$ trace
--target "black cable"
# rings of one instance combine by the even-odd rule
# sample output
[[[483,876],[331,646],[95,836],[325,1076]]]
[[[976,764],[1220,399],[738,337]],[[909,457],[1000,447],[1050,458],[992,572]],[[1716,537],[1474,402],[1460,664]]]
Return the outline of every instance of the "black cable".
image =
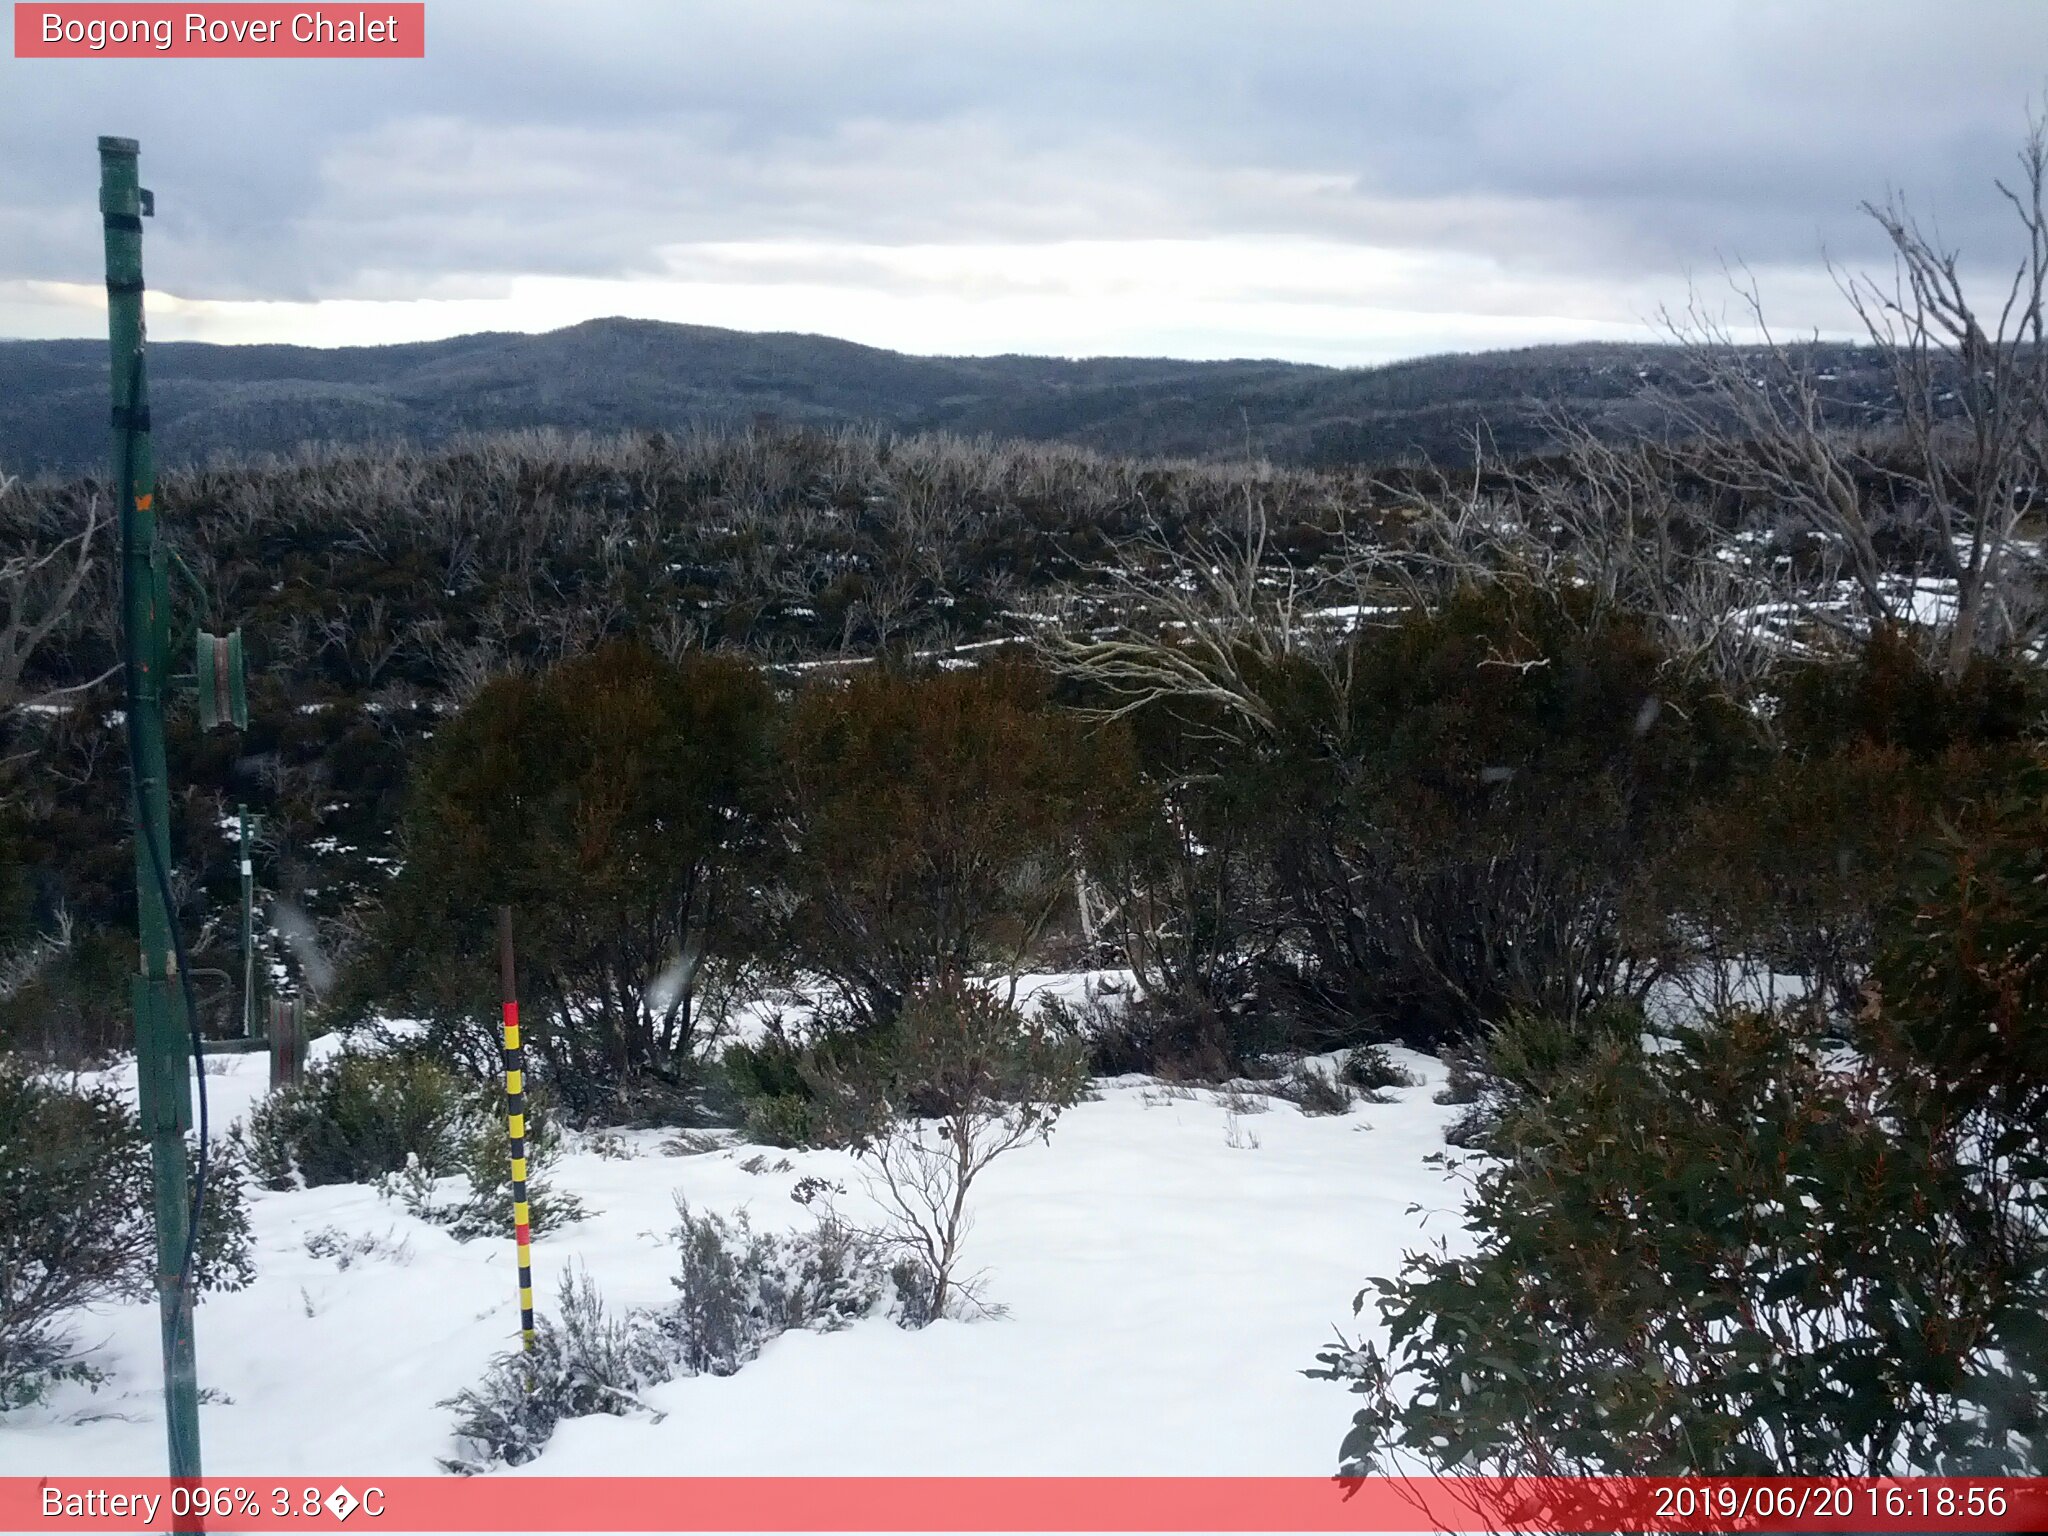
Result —
[[[142,360],[138,351],[124,421],[122,486],[118,489],[128,502],[119,510],[122,533],[123,653],[126,706],[124,725],[130,761],[131,791],[137,829],[149,853],[149,862],[165,916],[188,1023],[196,1087],[198,1140],[185,1246],[176,1280],[183,1310],[194,1303],[196,1246],[203,1217],[209,1166],[209,1110],[199,1018],[167,870],[168,851],[160,842],[142,792],[140,739],[138,735],[139,665],[131,619],[135,611],[131,549],[135,479],[136,408],[142,385]]]

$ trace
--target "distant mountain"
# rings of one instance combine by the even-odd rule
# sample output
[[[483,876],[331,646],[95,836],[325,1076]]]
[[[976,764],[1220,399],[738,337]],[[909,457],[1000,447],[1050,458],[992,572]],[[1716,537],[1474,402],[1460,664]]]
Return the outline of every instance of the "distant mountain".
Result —
[[[916,357],[814,335],[765,334],[611,318],[538,335],[487,333],[428,343],[336,349],[155,342],[149,352],[151,407],[160,462],[184,464],[224,453],[283,451],[305,442],[438,441],[458,432],[547,426],[605,431],[773,419],[803,424],[876,423],[891,429],[1062,441],[1122,454],[1222,458],[1253,451],[1282,462],[1319,467],[1411,457],[1462,458],[1481,419],[1508,453],[1541,448],[1543,409],[1559,404],[1608,429],[1655,424],[1651,388],[1684,389],[1681,354],[1664,347],[1582,344],[1426,358],[1376,368],[1338,369],[1274,361]],[[17,473],[95,469],[105,456],[109,390],[103,341],[0,341],[0,468]],[[1829,348],[1845,394],[1877,399],[1883,388],[1868,353]]]

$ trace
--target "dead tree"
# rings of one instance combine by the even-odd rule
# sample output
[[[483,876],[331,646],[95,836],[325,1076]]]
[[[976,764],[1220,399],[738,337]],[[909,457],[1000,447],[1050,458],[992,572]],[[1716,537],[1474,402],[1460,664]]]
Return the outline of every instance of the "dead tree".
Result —
[[[24,675],[35,654],[65,620],[75,604],[92,568],[93,545],[102,520],[97,499],[88,502],[84,525],[79,531],[44,549],[34,549],[0,560],[0,717],[28,704],[91,687],[99,678],[61,688],[35,690],[24,685]],[[11,479],[0,495],[13,487]]]
[[[2010,282],[1986,304],[1966,290],[1959,253],[1942,246],[1899,197],[1864,207],[1888,239],[1894,260],[1890,279],[1836,271],[1839,286],[1887,371],[1904,451],[1903,462],[1890,462],[1848,434],[1811,347],[1789,346],[1770,330],[1755,282],[1740,274],[1733,285],[1755,342],[1743,342],[1696,302],[1665,327],[1689,352],[1706,385],[1698,399],[1667,402],[1693,440],[1694,466],[1713,483],[1791,514],[1829,539],[1868,622],[1919,620],[1937,636],[1940,665],[1954,679],[1976,652],[2026,647],[2048,630],[2048,607],[2040,599],[2041,555],[2018,537],[2022,521],[2038,504],[2048,467],[2048,335],[2044,335],[2044,299],[2048,299],[2048,117],[2035,116],[2019,155],[2019,179],[1996,184],[2018,218],[2022,239]],[[1930,627],[1912,610],[1913,588],[1889,568],[1877,536],[1880,491],[1919,537],[1920,553],[1954,588],[1952,612]]]

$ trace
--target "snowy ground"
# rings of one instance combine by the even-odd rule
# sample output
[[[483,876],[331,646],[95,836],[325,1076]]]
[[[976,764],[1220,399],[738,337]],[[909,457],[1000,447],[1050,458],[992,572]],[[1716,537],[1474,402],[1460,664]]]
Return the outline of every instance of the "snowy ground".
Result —
[[[1393,1274],[1403,1251],[1456,1231],[1456,1192],[1424,1157],[1443,1148],[1438,1062],[1394,1052],[1424,1083],[1338,1117],[1310,1118],[1280,1100],[1261,1113],[1235,1113],[1216,1097],[1131,1078],[1106,1083],[1061,1121],[1050,1144],[1018,1150],[984,1175],[968,1257],[1008,1315],[906,1332],[879,1318],[834,1335],[785,1334],[734,1377],[679,1379],[645,1394],[662,1421],[600,1417],[566,1423],[529,1471],[546,1474],[1329,1474],[1354,1404],[1340,1388],[1302,1376],[1368,1276]],[[365,1186],[250,1195],[258,1279],[246,1291],[205,1299],[197,1320],[204,1454],[209,1475],[425,1475],[454,1449],[444,1397],[473,1383],[517,1334],[511,1242],[459,1243]],[[844,1183],[843,1211],[861,1214],[861,1175],[845,1155],[742,1147],[668,1156],[658,1132],[625,1136],[630,1158],[571,1148],[553,1178],[586,1201],[589,1217],[535,1244],[540,1308],[550,1310],[565,1266],[580,1264],[617,1308],[670,1298],[674,1194],[701,1210],[749,1210],[757,1227],[800,1226],[812,1220],[788,1195],[805,1173]],[[0,1431],[0,1475],[157,1474],[164,1454],[154,1306],[142,1303],[84,1320],[110,1381],[96,1393],[67,1387],[46,1407],[11,1414]],[[210,1062],[215,1133],[261,1093],[265,1057]],[[338,1263],[308,1254],[306,1237],[326,1227],[388,1238],[399,1254]]]

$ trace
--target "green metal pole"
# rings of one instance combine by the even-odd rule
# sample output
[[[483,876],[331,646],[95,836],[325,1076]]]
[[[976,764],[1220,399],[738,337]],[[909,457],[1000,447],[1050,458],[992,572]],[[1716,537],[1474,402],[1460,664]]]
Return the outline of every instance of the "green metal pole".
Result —
[[[153,1160],[158,1274],[170,1475],[197,1479],[201,1469],[191,1287],[181,1277],[187,1243],[190,1191],[184,1138],[192,1120],[190,1040],[176,971],[157,860],[168,861],[168,799],[162,689],[168,669],[168,613],[166,568],[153,506],[154,482],[145,373],[141,218],[151,202],[138,183],[139,145],[131,139],[99,139],[112,375],[114,479],[123,535],[125,644],[128,648],[130,731],[140,964],[133,983],[140,1112]]]
[[[238,806],[241,895],[241,948],[243,968],[243,1035],[245,1039],[254,1038],[256,1017],[254,981],[253,932],[253,869],[251,851],[251,824],[246,805]]]

